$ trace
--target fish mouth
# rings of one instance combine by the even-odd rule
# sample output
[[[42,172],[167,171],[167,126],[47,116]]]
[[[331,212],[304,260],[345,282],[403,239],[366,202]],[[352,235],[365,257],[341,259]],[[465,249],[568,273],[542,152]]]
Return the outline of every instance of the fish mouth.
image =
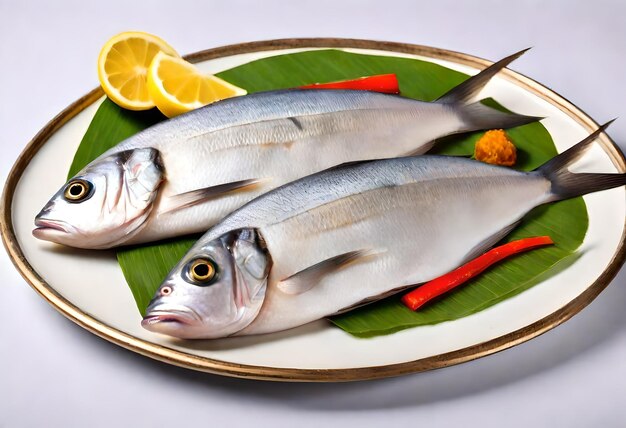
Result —
[[[191,324],[191,320],[186,316],[179,314],[162,312],[164,313],[152,313],[145,316],[141,322],[142,326],[147,327],[159,323],[179,323],[189,325]]]
[[[172,328],[191,326],[198,324],[201,320],[199,316],[194,312],[190,310],[168,309],[163,308],[163,309],[156,308],[147,312],[140,324],[148,330],[156,332],[163,333]]]
[[[35,237],[40,239],[44,239],[51,234],[68,234],[73,228],[65,222],[59,220],[36,218],[35,223],[36,228],[32,232]]]

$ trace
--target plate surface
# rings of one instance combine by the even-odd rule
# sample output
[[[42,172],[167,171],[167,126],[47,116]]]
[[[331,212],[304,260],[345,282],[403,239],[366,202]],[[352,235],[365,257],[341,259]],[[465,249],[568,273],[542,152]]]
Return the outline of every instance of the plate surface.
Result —
[[[571,267],[517,296],[476,314],[455,321],[405,330],[391,335],[365,339],[354,338],[323,320],[289,331],[268,335],[205,341],[178,341],[153,334],[140,327],[141,319],[113,252],[76,250],[36,240],[31,234],[35,214],[64,182],[70,163],[83,135],[103,97],[100,89],[96,89],[70,106],[51,121],[27,146],[9,175],[2,200],[1,223],[3,241],[15,265],[37,292],[68,318],[105,339],[144,355],[180,366],[232,376],[278,380],[330,381],[358,380],[390,376],[442,367],[470,360],[508,348],[543,333],[571,317],[592,301],[608,284],[622,265],[625,255],[626,190],[620,188],[585,196],[589,215],[589,229],[580,250],[582,255]],[[290,39],[229,46],[196,53],[187,57],[204,71],[214,73],[260,58],[296,51],[323,48],[340,48],[356,53],[398,56],[428,60],[472,75],[491,63],[468,55],[422,46],[347,39]],[[542,121],[552,136],[559,151],[563,151],[586,136],[597,124],[571,103],[536,82],[509,70],[503,70],[480,95],[493,97],[506,107],[524,114],[547,117]],[[604,134],[593,149],[573,169],[591,172],[626,172],[624,157],[612,141]]]

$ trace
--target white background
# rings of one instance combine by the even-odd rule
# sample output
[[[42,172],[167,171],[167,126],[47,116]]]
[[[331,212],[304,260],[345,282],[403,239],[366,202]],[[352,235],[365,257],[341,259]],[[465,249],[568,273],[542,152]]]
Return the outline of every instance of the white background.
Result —
[[[420,426],[626,427],[626,274],[624,270],[592,304],[568,322],[538,338],[496,355],[451,368],[394,379],[346,384],[281,384],[230,379],[176,368],[144,358],[99,339],[62,317],[32,291],[19,275],[4,252],[0,251],[0,427],[198,426],[303,427],[327,424],[342,426],[378,426],[384,424]],[[527,46],[535,47],[511,67],[541,82],[572,101],[600,122],[622,115],[608,133],[626,149],[626,58],[626,4],[622,1],[415,1],[171,1],[68,1],[46,2],[0,0],[0,177],[3,183],[19,152],[42,126],[63,108],[98,84],[95,63],[101,45],[116,32],[133,29],[157,33],[182,53],[239,42],[285,37],[343,37],[377,39],[429,45],[460,51],[495,60]]]

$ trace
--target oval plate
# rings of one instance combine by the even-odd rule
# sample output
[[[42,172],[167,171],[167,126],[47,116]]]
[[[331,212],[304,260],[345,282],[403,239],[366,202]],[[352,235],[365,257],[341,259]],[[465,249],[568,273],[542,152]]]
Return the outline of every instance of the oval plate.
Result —
[[[272,380],[311,381],[346,381],[386,377],[438,368],[471,360],[508,348],[540,335],[568,319],[592,301],[609,283],[623,263],[625,255],[625,233],[626,201],[624,187],[585,196],[589,214],[589,229],[580,250],[582,255],[572,266],[529,290],[479,313],[451,322],[405,330],[391,335],[359,340],[321,320],[296,329],[269,335],[190,342],[172,340],[143,330],[140,325],[141,318],[113,253],[109,251],[93,252],[61,247],[37,240],[31,236],[34,215],[64,181],[75,151],[103,96],[99,87],[72,104],[43,128],[20,155],[7,180],[2,201],[0,226],[4,243],[13,262],[29,284],[63,315],[97,335],[133,351],[171,364],[223,375]],[[205,71],[214,73],[260,58],[296,51],[323,48],[341,48],[357,53],[398,56],[428,60],[472,75],[491,63],[469,55],[423,46],[349,39],[288,39],[235,45],[199,52],[186,57]],[[552,136],[559,151],[563,151],[597,128],[597,124],[582,111],[560,96],[530,79],[510,70],[503,70],[480,95],[493,97],[507,108],[527,114],[548,117],[543,122]],[[578,167],[587,171],[626,172],[623,154],[604,134]]]

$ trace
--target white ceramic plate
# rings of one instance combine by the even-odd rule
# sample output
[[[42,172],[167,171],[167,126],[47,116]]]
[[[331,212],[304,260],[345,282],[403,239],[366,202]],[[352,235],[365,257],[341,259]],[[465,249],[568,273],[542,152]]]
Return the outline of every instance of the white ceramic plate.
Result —
[[[582,256],[569,268],[527,291],[477,314],[446,323],[410,329],[391,335],[359,340],[322,320],[293,330],[270,335],[191,342],[176,341],[146,331],[140,325],[141,318],[113,253],[69,249],[37,240],[31,234],[35,214],[64,182],[75,151],[102,98],[102,92],[97,88],[64,111],[37,135],[18,160],[7,182],[3,199],[2,230],[5,244],[17,267],[32,286],[62,313],[82,326],[110,341],[148,356],[182,366],[227,375],[268,379],[327,381],[364,379],[396,375],[450,365],[483,356],[515,345],[538,335],[566,320],[585,306],[608,284],[623,262],[626,201],[624,187],[585,196],[589,214],[589,229],[581,249]],[[302,50],[333,47],[360,53],[399,56],[429,60],[460,71],[474,74],[489,62],[463,54],[419,46],[354,40],[310,39],[261,42],[225,47],[202,52],[190,56],[205,72],[218,72],[259,58]],[[480,96],[492,96],[509,109],[526,114],[547,117],[543,121],[560,152],[579,141],[598,126],[588,116],[552,91],[519,74],[506,69],[494,79]],[[626,172],[624,157],[604,134],[600,141],[575,168],[592,172]]]

